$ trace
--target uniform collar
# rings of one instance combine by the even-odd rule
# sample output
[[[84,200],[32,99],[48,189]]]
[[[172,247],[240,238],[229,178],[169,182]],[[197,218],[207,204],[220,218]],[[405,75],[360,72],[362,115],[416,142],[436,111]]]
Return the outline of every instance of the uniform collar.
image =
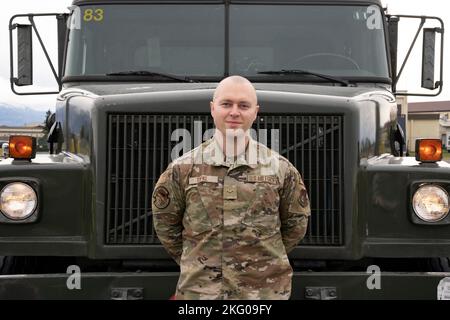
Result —
[[[231,170],[237,168],[241,166],[247,166],[251,168],[256,168],[259,162],[258,155],[258,143],[254,140],[248,135],[249,140],[247,145],[245,151],[236,157],[228,158],[224,155],[222,148],[220,144],[217,140],[216,136],[214,136],[208,141],[204,145],[202,153],[203,158],[203,162],[209,165],[216,166],[223,166],[227,167]]]

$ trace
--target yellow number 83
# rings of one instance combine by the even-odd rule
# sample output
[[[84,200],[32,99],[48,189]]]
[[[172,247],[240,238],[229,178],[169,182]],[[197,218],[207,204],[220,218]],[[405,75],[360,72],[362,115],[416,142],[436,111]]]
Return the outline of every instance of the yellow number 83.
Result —
[[[103,20],[103,13],[104,13],[103,9],[94,9],[96,10],[90,9],[86,9],[84,12],[83,20],[88,22],[93,20],[98,22]]]

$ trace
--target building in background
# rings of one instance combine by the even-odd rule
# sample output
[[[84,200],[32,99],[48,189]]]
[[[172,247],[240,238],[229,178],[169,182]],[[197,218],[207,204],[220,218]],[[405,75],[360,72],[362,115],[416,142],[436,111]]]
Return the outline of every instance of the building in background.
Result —
[[[409,103],[408,106],[407,131],[406,135],[407,137],[407,147],[409,152],[415,152],[415,141],[419,138],[430,138],[441,139],[443,146],[450,149],[450,101],[437,101],[435,102],[425,102]]]
[[[34,124],[27,126],[0,126],[0,148],[3,142],[9,142],[9,135],[25,135],[35,137],[37,142],[37,151],[48,151],[48,146],[46,140],[46,134],[44,130],[44,126],[40,124]]]
[[[36,137],[36,139],[41,138],[45,136],[44,130],[44,126],[39,124],[39,125],[35,124],[37,125],[21,126],[14,127],[8,126],[0,126],[0,140],[4,141],[8,141],[10,135],[27,135],[29,136]]]

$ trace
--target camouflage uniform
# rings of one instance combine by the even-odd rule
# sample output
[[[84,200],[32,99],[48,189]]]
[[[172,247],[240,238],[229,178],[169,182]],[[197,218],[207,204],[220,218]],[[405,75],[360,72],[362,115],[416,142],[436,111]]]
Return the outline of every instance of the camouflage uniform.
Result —
[[[305,235],[310,210],[308,196],[300,174],[288,160],[254,140],[250,139],[247,152],[230,161],[226,160],[216,140],[212,138],[197,148],[171,163],[161,176],[154,190],[152,207],[154,227],[160,240],[168,252],[180,266],[181,270],[176,293],[176,299],[289,299],[291,291],[292,270],[287,255]],[[258,157],[253,162],[248,150],[258,150]]]

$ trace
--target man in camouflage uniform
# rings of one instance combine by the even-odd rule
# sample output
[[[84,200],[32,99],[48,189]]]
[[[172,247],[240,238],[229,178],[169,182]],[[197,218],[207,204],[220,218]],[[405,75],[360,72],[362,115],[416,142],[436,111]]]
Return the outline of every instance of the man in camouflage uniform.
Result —
[[[239,76],[233,76],[222,80],[215,91],[210,110],[217,128],[214,137],[170,164],[155,186],[152,205],[154,226],[161,243],[180,266],[181,271],[176,292],[176,299],[289,299],[291,291],[292,270],[287,255],[305,235],[310,210],[308,196],[299,172],[288,160],[252,139],[248,132],[259,110],[255,89],[247,79]]]

